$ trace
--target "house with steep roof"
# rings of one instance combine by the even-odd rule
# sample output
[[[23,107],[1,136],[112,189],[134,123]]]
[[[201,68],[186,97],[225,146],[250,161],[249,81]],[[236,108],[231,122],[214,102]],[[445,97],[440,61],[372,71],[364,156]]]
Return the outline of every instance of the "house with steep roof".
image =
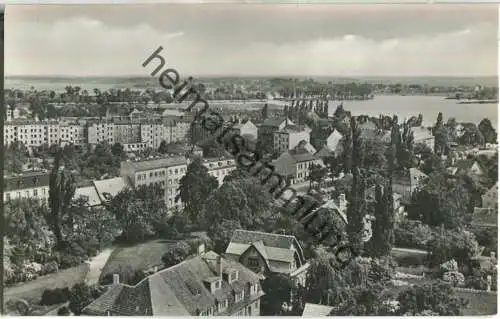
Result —
[[[317,153],[317,152],[313,145],[312,145],[308,142],[304,140],[305,141],[301,141],[295,148],[291,150],[291,153],[300,153],[307,152],[311,154],[313,154]]]
[[[244,123],[240,123],[236,124],[231,127],[231,131],[236,134],[243,137],[246,135],[246,136],[250,136],[253,138],[252,139],[256,140],[258,136],[258,129],[256,125],[252,122],[249,120]]]
[[[433,152],[434,150],[435,138],[432,133],[431,130],[425,127],[411,127],[411,132],[413,133],[414,139],[414,143],[417,144],[423,144],[430,148]]]
[[[477,177],[485,175],[484,170],[478,161],[474,159],[470,158],[467,159],[465,159],[458,161],[457,161],[456,165],[458,169],[458,173],[461,174],[468,175],[472,177]]]
[[[401,174],[394,176],[392,186],[393,192],[401,195],[401,203],[410,203],[413,192],[418,189],[424,180],[428,177],[426,174],[415,168],[410,168],[410,169]]]
[[[482,207],[484,208],[488,208],[496,210],[498,210],[498,181],[497,181],[494,186],[491,187],[486,193],[481,196],[482,200]]]
[[[305,286],[306,276],[309,265],[305,259],[302,248],[295,236],[243,230],[239,229],[234,232],[230,242],[226,250],[227,257],[239,262],[259,275],[264,278],[266,274],[273,273],[277,273],[287,275],[298,284]]]
[[[323,161],[319,158],[306,151],[296,153],[289,151],[284,153],[276,159],[273,163],[275,168],[275,172],[288,179],[292,185],[293,184],[304,182],[308,180],[309,174],[309,170],[312,165],[317,165],[324,166]]]
[[[115,274],[113,285],[101,296],[83,309],[83,314],[94,316],[220,316],[260,316],[260,300],[264,293],[260,285],[259,276],[235,260],[228,258],[223,258],[214,252],[209,251],[148,276],[134,286],[119,283],[119,278]]]

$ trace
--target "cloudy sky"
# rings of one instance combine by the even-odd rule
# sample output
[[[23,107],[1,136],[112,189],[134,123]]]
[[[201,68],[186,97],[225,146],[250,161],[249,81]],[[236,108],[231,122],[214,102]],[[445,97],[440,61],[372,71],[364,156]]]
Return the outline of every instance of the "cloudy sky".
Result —
[[[295,75],[362,76],[474,76],[497,75],[498,10],[496,5],[225,5],[206,4],[198,5],[163,4],[159,5],[104,5],[66,6],[48,5],[36,6],[8,5],[5,16],[5,67],[7,75],[147,75],[153,68],[143,69],[141,63],[160,45],[164,48],[162,54],[167,60],[168,66],[177,69],[181,75]]]

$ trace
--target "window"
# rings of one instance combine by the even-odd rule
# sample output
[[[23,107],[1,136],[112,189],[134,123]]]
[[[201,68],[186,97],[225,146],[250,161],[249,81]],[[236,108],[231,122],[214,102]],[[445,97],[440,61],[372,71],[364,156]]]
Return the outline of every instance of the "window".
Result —
[[[175,169],[175,174],[178,174],[178,169]]]
[[[35,189],[33,191],[33,196],[36,197],[38,196],[38,191],[39,190]]]
[[[10,193],[6,193],[6,200],[9,201],[10,199]]]
[[[248,260],[248,266],[253,267],[258,267],[260,265],[259,262],[258,258],[253,257],[249,257]]]
[[[235,294],[235,303],[241,302],[244,298],[244,290],[243,290],[240,292]]]
[[[228,301],[227,299],[218,303],[218,312],[221,312],[227,309],[228,305]]]
[[[229,276],[229,282],[232,282],[238,279],[238,271],[232,271]]]
[[[251,285],[250,293],[253,295],[253,294],[257,294],[259,289],[258,284],[256,283]]]
[[[221,284],[220,280],[217,280],[214,284],[215,289],[220,289],[221,288]]]
[[[152,171],[151,173],[150,171],[149,177],[151,178],[153,175]]]

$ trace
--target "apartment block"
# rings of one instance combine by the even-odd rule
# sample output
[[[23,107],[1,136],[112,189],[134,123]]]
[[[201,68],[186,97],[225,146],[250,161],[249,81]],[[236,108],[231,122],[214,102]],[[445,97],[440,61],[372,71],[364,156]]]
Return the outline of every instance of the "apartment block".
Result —
[[[130,184],[134,186],[147,185],[155,184],[161,186],[165,191],[165,201],[168,207],[172,208],[176,206],[181,207],[181,201],[176,202],[175,199],[179,193],[178,192],[179,184],[180,180],[187,170],[188,160],[183,156],[176,156],[174,157],[170,157],[158,158],[150,160],[130,161],[121,162],[120,173],[121,176],[127,178]]]
[[[8,145],[16,141],[22,143],[28,147],[37,147],[45,144],[49,145],[59,143],[63,146],[69,144],[81,145],[85,143],[85,127],[76,123],[67,123],[61,124],[55,121],[43,121],[21,120],[15,120],[4,124],[4,144]]]
[[[111,122],[99,122],[97,123],[93,123],[88,126],[88,143],[93,145],[103,143],[114,144],[114,124]]]

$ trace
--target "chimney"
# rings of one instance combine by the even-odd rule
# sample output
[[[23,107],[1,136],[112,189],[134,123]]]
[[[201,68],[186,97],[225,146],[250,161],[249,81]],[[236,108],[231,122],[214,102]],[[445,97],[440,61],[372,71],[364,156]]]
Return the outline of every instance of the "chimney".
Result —
[[[340,194],[339,197],[339,209],[342,211],[340,212],[345,212],[346,208],[346,199],[345,194]]]
[[[222,259],[220,255],[218,255],[217,260],[217,264],[218,272],[219,272],[218,274],[221,280],[222,280],[222,270],[223,272],[222,265]]]
[[[113,274],[113,283],[114,285],[119,284],[119,274]]]

